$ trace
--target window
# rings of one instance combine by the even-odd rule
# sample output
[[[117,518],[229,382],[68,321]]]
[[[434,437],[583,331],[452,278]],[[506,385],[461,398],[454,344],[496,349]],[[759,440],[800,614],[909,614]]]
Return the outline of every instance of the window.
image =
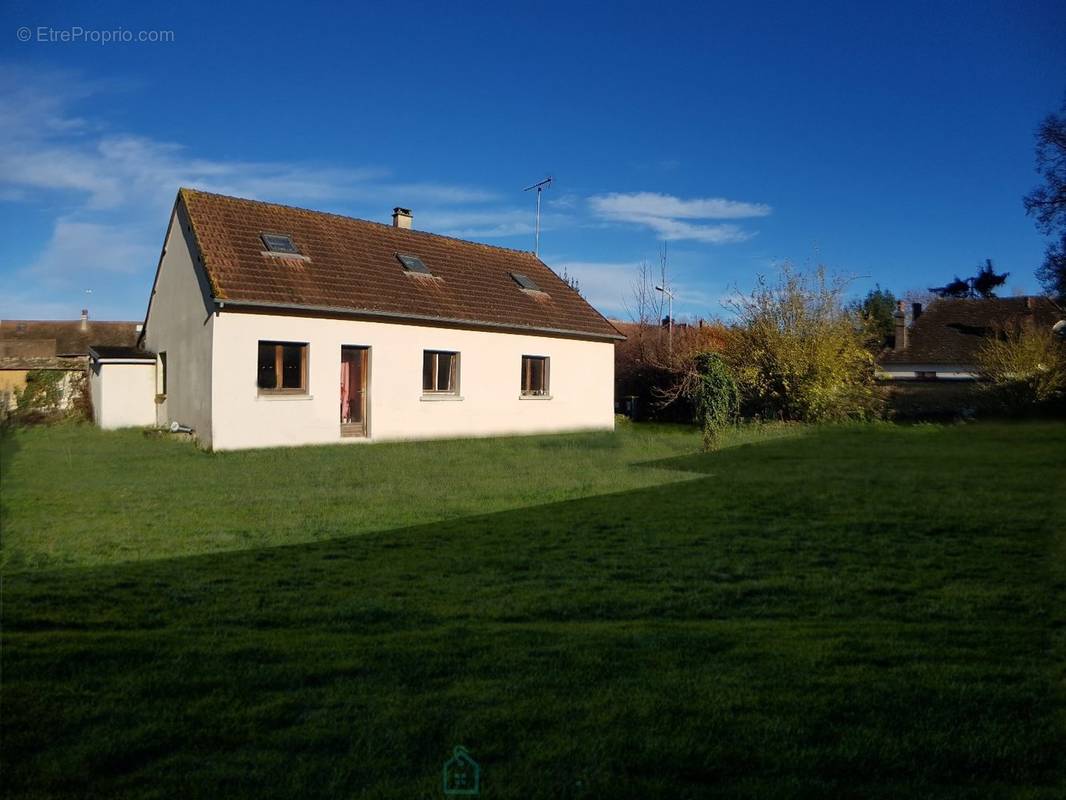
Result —
[[[540,289],[534,281],[525,275],[517,273],[511,273],[511,276],[519,286],[523,289],[534,291],[540,291]]]
[[[549,357],[537,356],[522,356],[521,392],[523,396],[547,396],[549,392]]]
[[[428,351],[424,352],[423,367],[423,394],[447,394],[458,395],[458,370],[459,354],[454,352],[434,351]]]
[[[397,257],[407,272],[428,275],[432,274],[423,262],[416,256],[398,253]]]
[[[159,373],[160,377],[159,386],[159,393],[165,396],[167,393],[167,354],[164,350],[159,353]]]
[[[261,392],[281,392],[298,393],[307,391],[307,344],[260,341],[258,347],[258,387]]]
[[[284,234],[261,233],[261,238],[267,250],[274,253],[293,254],[299,255],[299,251],[293,243],[291,236]]]

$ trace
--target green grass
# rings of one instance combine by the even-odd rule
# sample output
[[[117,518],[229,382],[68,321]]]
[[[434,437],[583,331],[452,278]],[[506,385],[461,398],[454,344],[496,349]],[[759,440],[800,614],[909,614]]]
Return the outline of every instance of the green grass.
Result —
[[[693,477],[672,470],[628,468],[635,462],[689,453],[699,448],[699,434],[683,426],[629,427],[623,436],[600,433],[560,436],[294,448],[206,454],[189,443],[152,439],[135,430],[112,432],[74,425],[18,431],[4,442],[4,518],[3,565],[6,571],[109,563],[315,541],[648,486]],[[733,442],[796,433],[794,428],[740,431]]]
[[[8,797],[440,797],[440,765],[458,743],[482,763],[483,797],[1063,797],[1066,546],[1066,425],[833,428],[762,437],[703,456],[691,431],[635,428],[614,437],[590,436],[204,456],[176,444],[74,429],[23,433],[4,444],[3,694],[0,765]],[[294,513],[256,488],[277,467],[286,473],[270,485],[316,492]],[[254,538],[219,539],[196,527],[209,513],[225,531],[248,530]],[[376,488],[360,488],[347,474],[375,480],[374,465],[398,472]],[[336,495],[364,498],[373,513],[345,512]],[[133,500],[128,523],[108,506],[119,497]],[[147,544],[126,542],[151,521]],[[105,451],[92,467],[82,451]],[[427,502],[405,484],[420,480]],[[480,495],[466,507],[461,492]]]

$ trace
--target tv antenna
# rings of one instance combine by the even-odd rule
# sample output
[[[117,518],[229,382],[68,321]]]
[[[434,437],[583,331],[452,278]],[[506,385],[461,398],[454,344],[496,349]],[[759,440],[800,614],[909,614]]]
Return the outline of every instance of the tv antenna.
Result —
[[[535,241],[535,247],[534,252],[535,256],[539,256],[539,241],[540,227],[541,205],[541,192],[552,184],[553,178],[549,176],[539,182],[525,188],[523,191],[527,191],[536,190],[537,205],[536,216]]]

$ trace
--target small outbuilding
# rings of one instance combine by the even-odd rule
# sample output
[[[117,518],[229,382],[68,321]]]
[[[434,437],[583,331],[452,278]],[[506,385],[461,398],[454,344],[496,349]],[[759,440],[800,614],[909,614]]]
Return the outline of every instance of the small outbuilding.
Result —
[[[92,401],[94,420],[102,429],[152,426],[156,425],[156,401],[157,359],[155,355],[136,347],[120,346],[89,346],[90,363],[89,384]]]

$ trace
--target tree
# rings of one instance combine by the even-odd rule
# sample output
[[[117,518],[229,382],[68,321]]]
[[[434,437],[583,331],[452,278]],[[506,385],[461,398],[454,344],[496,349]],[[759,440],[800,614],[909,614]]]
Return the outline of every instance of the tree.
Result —
[[[989,386],[1010,410],[1020,411],[1032,405],[1045,403],[1066,396],[1066,346],[1051,328],[1022,323],[1006,328],[989,337],[978,354],[979,370]]]
[[[734,375],[719,353],[712,352],[698,353],[694,359],[695,380],[691,384],[690,392],[697,419],[702,428],[705,450],[717,450],[721,431],[736,421],[740,407],[740,392]]]
[[[942,298],[982,298],[987,299],[996,297],[995,290],[1006,282],[1009,272],[1001,273],[996,273],[991,259],[986,259],[984,266],[979,268],[976,276],[966,279],[961,279],[956,275],[952,281],[942,287],[932,287],[928,290]]]
[[[690,390],[696,379],[695,357],[700,353],[720,350],[724,346],[725,327],[716,321],[699,319],[684,324],[674,320],[672,337],[668,327],[669,321],[662,293],[656,290],[655,286],[669,286],[665,250],[660,256],[658,268],[653,268],[645,261],[639,265],[626,307],[631,322],[618,324],[627,338],[615,347],[616,384],[620,397],[636,397],[640,415],[687,422],[698,421]]]
[[[937,287],[930,287],[929,291],[941,298],[966,298],[970,296],[971,290],[969,281],[961,279],[956,275],[954,280],[943,286]]]
[[[870,348],[878,352],[887,345],[894,333],[894,323],[893,314],[897,305],[897,299],[891,291],[885,290],[878,285],[874,289],[869,291],[859,304],[857,309],[869,338]]]
[[[1009,275],[1009,272],[997,274],[994,269],[993,263],[991,259],[986,259],[985,266],[979,270],[977,274],[972,280],[973,293],[982,298],[991,298],[995,297],[995,289],[1003,285]]]
[[[729,303],[738,318],[728,337],[724,355],[737,380],[747,412],[761,417],[794,421],[819,421],[871,417],[877,413],[878,397],[874,382],[874,357],[867,348],[861,322],[843,300],[846,283],[840,279],[828,279],[822,267],[810,274],[798,273],[786,264],[774,283],[760,277],[754,291]]]
[[[1048,293],[1066,299],[1066,99],[1063,106],[1059,113],[1049,115],[1041,124],[1036,133],[1036,167],[1044,182],[1024,198],[1026,213],[1035,218],[1037,229],[1045,236],[1056,237],[1047,246],[1044,263],[1037,270],[1038,277]]]

